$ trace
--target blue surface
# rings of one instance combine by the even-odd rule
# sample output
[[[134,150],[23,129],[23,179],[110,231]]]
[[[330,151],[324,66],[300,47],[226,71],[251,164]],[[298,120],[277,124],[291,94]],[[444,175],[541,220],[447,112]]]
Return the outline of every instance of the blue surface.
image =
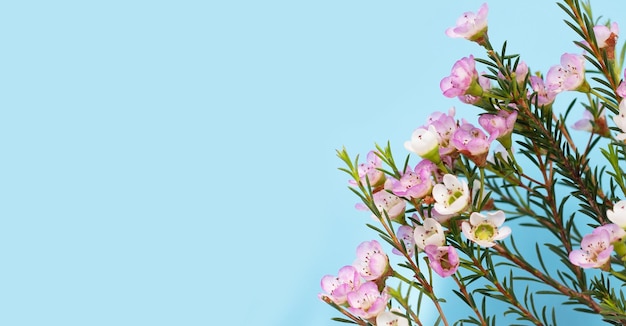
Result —
[[[17,1],[4,3],[0,12],[1,57],[0,82],[0,325],[329,325],[336,311],[317,300],[320,278],[353,261],[356,245],[376,236],[365,227],[370,215],[353,209],[356,198],[347,189],[347,176],[336,169],[342,164],[334,155],[344,144],[350,153],[364,155],[377,143],[390,141],[399,158],[407,155],[401,145],[430,112],[455,105],[459,116],[474,117],[478,110],[442,96],[438,84],[456,60],[471,53],[481,57],[481,49],[467,41],[446,38],[444,32],[463,11],[477,11],[480,1],[420,3],[411,0],[388,3],[370,1]],[[566,51],[578,51],[570,42],[576,35],[561,22],[565,16],[555,4],[538,1],[526,6],[490,3],[490,37],[496,46],[508,38],[510,52],[520,52],[532,69],[547,70]],[[597,13],[619,13],[617,4],[598,3]]]

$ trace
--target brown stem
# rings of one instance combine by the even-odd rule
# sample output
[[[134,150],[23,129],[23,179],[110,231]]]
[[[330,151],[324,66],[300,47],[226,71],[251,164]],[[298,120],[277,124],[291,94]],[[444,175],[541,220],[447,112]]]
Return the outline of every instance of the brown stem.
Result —
[[[452,275],[453,278],[457,284],[461,293],[464,297],[466,301],[480,321],[482,326],[486,326],[488,325],[484,319],[482,315],[475,304],[475,303],[472,297],[468,292],[466,286],[455,276],[457,275]]]
[[[500,245],[496,244],[493,248],[502,256],[533,275],[534,276],[563,294],[572,298],[578,299],[578,301],[583,302],[595,312],[598,313],[601,311],[601,307],[590,295],[578,292],[562,284],[541,272],[532,266],[527,262],[512,254]]]
[[[347,317],[349,318],[357,324],[363,326],[367,326],[367,322],[359,318],[354,316],[350,313],[341,307],[335,304],[330,298],[326,296],[322,296],[321,299],[328,304],[337,307],[339,311]]]
[[[445,316],[442,308],[434,293],[434,290],[431,284],[424,278],[420,274],[420,269],[418,265],[414,262],[412,257],[404,250],[400,240],[395,234],[388,223],[386,223],[386,219],[380,217],[380,221],[386,232],[390,236],[393,241],[395,246],[404,256],[414,272],[414,276],[417,280],[419,284],[423,287],[425,292],[429,294],[428,296],[431,300],[435,306],[441,317],[444,326],[449,326],[448,322]]]
[[[619,86],[617,81],[613,79],[613,74],[609,70],[609,66],[602,59],[601,49],[598,48],[597,45],[591,42],[591,38],[590,33],[580,13],[574,4],[574,2],[570,0],[565,0],[567,4],[576,18],[576,22],[580,28],[584,36],[585,41],[586,40],[593,55],[597,60],[603,74],[609,83],[619,103],[622,97],[618,95],[616,91],[617,87]]]
[[[482,273],[484,277],[488,279],[496,288],[499,292],[507,298],[507,302],[514,306],[523,314],[536,325],[543,325],[540,320],[539,320],[528,310],[512,295],[507,291],[497,279],[488,277],[489,273],[475,257],[471,257],[474,264]]]
[[[577,188],[583,196],[583,197],[587,199],[587,203],[596,214],[600,223],[605,224],[606,223],[603,210],[597,204],[596,197],[600,196],[603,202],[607,201],[602,192],[599,193],[593,192],[593,194],[583,181],[583,171],[580,171],[580,166],[574,166],[565,155],[556,139],[552,135],[545,127],[542,121],[530,111],[530,108],[524,104],[518,106],[519,110],[524,112],[527,117],[531,120],[538,130],[532,130],[526,131],[534,133],[539,132],[546,137],[550,144],[550,148],[559,149],[549,153],[548,158],[552,157],[549,161],[558,162],[563,165],[563,172],[570,172],[566,176],[570,178],[574,184],[578,186]],[[593,181],[594,185],[596,182],[594,179]],[[535,142],[531,137],[531,141]]]

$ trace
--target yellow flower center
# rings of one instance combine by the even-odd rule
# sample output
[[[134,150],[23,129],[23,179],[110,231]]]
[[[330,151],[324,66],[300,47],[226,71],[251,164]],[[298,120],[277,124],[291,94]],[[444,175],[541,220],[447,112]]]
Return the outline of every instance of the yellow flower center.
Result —
[[[490,240],[494,237],[496,233],[496,229],[495,228],[492,224],[488,223],[483,223],[477,226],[474,233],[477,240]]]

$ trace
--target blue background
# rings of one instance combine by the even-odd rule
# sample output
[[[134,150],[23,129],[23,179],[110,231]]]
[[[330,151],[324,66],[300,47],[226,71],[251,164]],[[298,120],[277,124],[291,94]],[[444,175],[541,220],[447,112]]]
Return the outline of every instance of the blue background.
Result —
[[[478,110],[442,96],[438,85],[457,59],[472,54],[484,58],[480,48],[468,41],[447,38],[444,33],[463,11],[476,11],[482,1],[436,1],[423,4],[416,1],[180,1],[5,1],[0,8],[0,153],[0,325],[335,325],[329,320],[338,313],[317,299],[320,278],[353,261],[357,244],[376,237],[366,226],[370,215],[353,209],[356,198],[347,189],[347,179],[334,152],[345,145],[350,153],[365,155],[375,144],[390,141],[398,157],[406,156],[402,144],[429,113],[457,106],[457,116],[474,120]],[[531,69],[546,71],[563,53],[580,51],[570,42],[577,36],[561,22],[566,17],[553,2],[537,1],[515,5],[496,0],[490,4],[490,35],[495,47],[509,39],[509,52],[521,53]],[[597,1],[596,12],[620,21],[624,8],[608,1]]]

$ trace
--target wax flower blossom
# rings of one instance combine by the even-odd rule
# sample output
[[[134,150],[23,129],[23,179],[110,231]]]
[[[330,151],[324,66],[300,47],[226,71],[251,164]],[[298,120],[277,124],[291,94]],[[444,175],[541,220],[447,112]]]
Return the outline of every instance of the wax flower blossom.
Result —
[[[474,242],[483,247],[491,247],[495,245],[495,241],[501,240],[507,237],[511,232],[511,228],[507,226],[502,226],[505,220],[505,215],[503,211],[500,210],[492,213],[487,213],[486,216],[477,212],[473,212],[470,216],[469,221],[464,221],[461,225],[462,231],[466,238]]]
[[[375,151],[370,151],[367,155],[366,162],[359,164],[358,169],[360,181],[363,185],[367,185],[367,180],[369,180],[369,183],[373,188],[383,185],[385,181],[385,174],[380,170],[382,167],[382,161]],[[357,185],[357,182],[355,180],[351,180],[348,182],[352,185]]]
[[[486,73],[487,72],[480,72],[482,73],[478,75],[478,80],[477,78],[478,83],[483,90],[484,91],[491,89],[491,81],[489,78],[485,77]],[[479,103],[482,98],[481,96],[478,96],[467,94],[459,96],[458,95],[459,100],[464,103],[469,104],[475,104]]]
[[[409,326],[408,320],[404,317],[394,313],[395,312],[401,313],[396,309],[392,309],[389,311],[384,311],[379,314],[376,318],[376,326]]]
[[[557,94],[554,90],[550,89],[545,85],[544,81],[541,77],[537,76],[530,76],[529,79],[533,93],[528,95],[529,98],[532,98],[533,94],[536,93],[536,98],[533,99],[533,104],[536,100],[536,102],[539,107],[547,106],[551,105],[554,101]]]
[[[622,228],[626,229],[626,200],[621,200],[614,204],[613,209],[608,209],[606,213],[609,220],[613,223],[621,227]]]
[[[603,25],[598,25],[593,28],[597,43],[599,48],[605,48],[615,46],[616,39],[619,34],[619,28],[618,23],[614,22],[609,26]]]
[[[443,78],[439,84],[444,96],[451,98],[465,95],[482,96],[483,90],[478,81],[478,73],[475,67],[474,57],[471,54],[469,57],[465,57],[457,61],[453,66],[451,70],[451,74],[448,76]]]
[[[614,250],[623,261],[626,261],[626,244],[624,241],[626,238],[626,231],[618,225],[613,223],[610,223],[597,227],[596,230],[603,229],[609,232],[610,238],[610,242],[613,246]]]
[[[477,13],[469,12],[465,12],[456,20],[456,26],[448,28],[445,32],[447,36],[454,38],[464,38],[471,41],[475,41],[482,45],[488,29],[487,19],[488,11],[488,7],[487,3],[483,3]]]
[[[595,228],[592,233],[584,236],[580,245],[582,249],[570,251],[569,255],[569,259],[572,264],[584,268],[600,268],[606,271],[610,269],[610,260],[613,250],[613,246],[611,243],[611,234],[607,229]]]
[[[381,293],[378,289],[378,285],[371,281],[364,283],[356,290],[349,293],[348,292],[347,299],[349,306],[349,311],[356,316],[366,319],[374,318],[385,310],[389,297],[386,287]]]
[[[451,246],[439,246],[431,244],[425,247],[423,251],[427,254],[429,261],[429,265],[436,273],[442,277],[447,277],[454,274],[459,267],[460,261],[458,254],[455,248]]]
[[[523,84],[529,72],[529,69],[527,65],[524,61],[520,61],[517,66],[515,70],[515,78],[517,83],[519,84]]]
[[[417,247],[423,250],[427,245],[431,245],[442,246],[445,244],[445,235],[441,224],[432,218],[425,218],[423,225],[417,225],[414,230],[414,240]]]
[[[496,139],[506,148],[510,148],[512,145],[511,137],[517,117],[517,111],[514,110],[510,112],[504,110],[500,110],[495,114],[484,114],[479,117],[478,122],[489,134],[489,139],[492,140]]]
[[[376,280],[384,276],[390,269],[388,257],[383,251],[382,246],[375,240],[362,242],[358,247],[356,251],[357,257],[353,264],[358,272],[365,280],[370,281]]]
[[[407,225],[400,225],[396,231],[396,235],[401,241],[404,245],[406,249],[407,256],[413,256],[415,252],[414,230],[411,226]],[[397,249],[393,247],[392,253],[399,255],[404,255]]]
[[[440,142],[438,134],[433,125],[428,128],[418,128],[413,132],[410,140],[405,142],[404,146],[408,151],[413,152],[423,158],[431,161],[436,164],[439,164],[440,160],[439,149]]]
[[[485,164],[491,142],[486,135],[481,129],[477,128],[469,122],[464,121],[452,135],[451,142],[453,145],[459,152],[467,157],[479,166],[484,166]]]
[[[433,188],[432,193],[433,197],[436,201],[433,207],[438,213],[446,215],[451,214],[456,214],[464,210],[468,205],[470,201],[470,191],[467,182],[460,180],[455,176],[451,174],[445,174],[443,177],[443,183],[436,184]]]
[[[582,117],[581,119],[576,121],[572,126],[573,129],[577,130],[581,130],[591,132],[593,129],[592,121],[594,121],[594,118],[592,112],[587,109],[586,108],[583,112]]]
[[[449,140],[451,136],[457,127],[457,123],[454,117],[455,113],[455,107],[450,107],[447,114],[439,111],[433,112],[427,119],[426,125],[422,127],[428,129],[432,126],[436,132],[439,137],[438,139],[439,143],[439,152],[440,156],[449,155],[456,150],[449,144]]]
[[[574,91],[589,92],[589,84],[586,82],[585,77],[584,56],[577,54],[565,53],[561,56],[560,65],[551,66],[546,76],[546,81],[548,90],[557,93],[564,91]]]
[[[406,202],[401,198],[395,195],[390,191],[392,187],[392,182],[390,178],[385,182],[384,189],[373,194],[373,200],[382,218],[385,218],[385,212],[391,220],[399,222],[403,221],[406,207]],[[369,209],[364,203],[359,203],[354,206],[359,210],[369,211]],[[378,220],[378,216],[375,214],[370,215],[374,220]]]
[[[397,196],[413,199],[422,198],[430,193],[432,186],[431,176],[432,172],[432,164],[427,164],[431,162],[427,160],[423,160],[415,166],[414,170],[412,170],[408,167],[399,180],[393,179],[391,180],[392,188],[392,192]]]
[[[344,304],[347,300],[347,294],[353,291],[360,286],[361,282],[360,276],[356,269],[352,266],[343,266],[338,272],[338,276],[328,275],[324,276],[321,281],[321,286],[327,295],[323,294],[319,294],[320,299],[321,297],[326,296],[335,303],[339,305]]]
[[[619,105],[619,110],[618,114],[613,117],[613,120],[617,127],[621,129],[624,132],[615,136],[616,139],[622,141],[626,140],[626,100],[622,100]]]
[[[616,57],[614,52],[616,43],[619,33],[619,27],[617,23],[613,22],[610,26],[602,25],[597,25],[593,27],[593,29],[597,44],[598,48],[606,50],[606,53],[609,60],[612,60]],[[582,43],[584,43],[588,46],[586,41]]]
[[[529,69],[527,65],[524,61],[520,61],[515,68],[515,71],[513,71],[511,77],[513,77],[517,84],[520,89],[521,89],[525,88],[524,83],[529,72]],[[498,78],[503,79],[509,79],[503,75],[502,72],[498,71]]]
[[[623,242],[623,241],[626,236],[626,230],[622,229],[619,225],[613,223],[609,223],[595,228],[595,230],[605,230],[609,232],[610,240],[609,240],[611,244],[614,244],[618,242]]]
[[[606,116],[604,111],[604,106],[601,106],[597,119],[589,109],[584,109],[581,119],[577,120],[571,127],[576,130],[580,130],[595,133],[606,137],[610,137],[610,130],[607,125],[606,120]]]

